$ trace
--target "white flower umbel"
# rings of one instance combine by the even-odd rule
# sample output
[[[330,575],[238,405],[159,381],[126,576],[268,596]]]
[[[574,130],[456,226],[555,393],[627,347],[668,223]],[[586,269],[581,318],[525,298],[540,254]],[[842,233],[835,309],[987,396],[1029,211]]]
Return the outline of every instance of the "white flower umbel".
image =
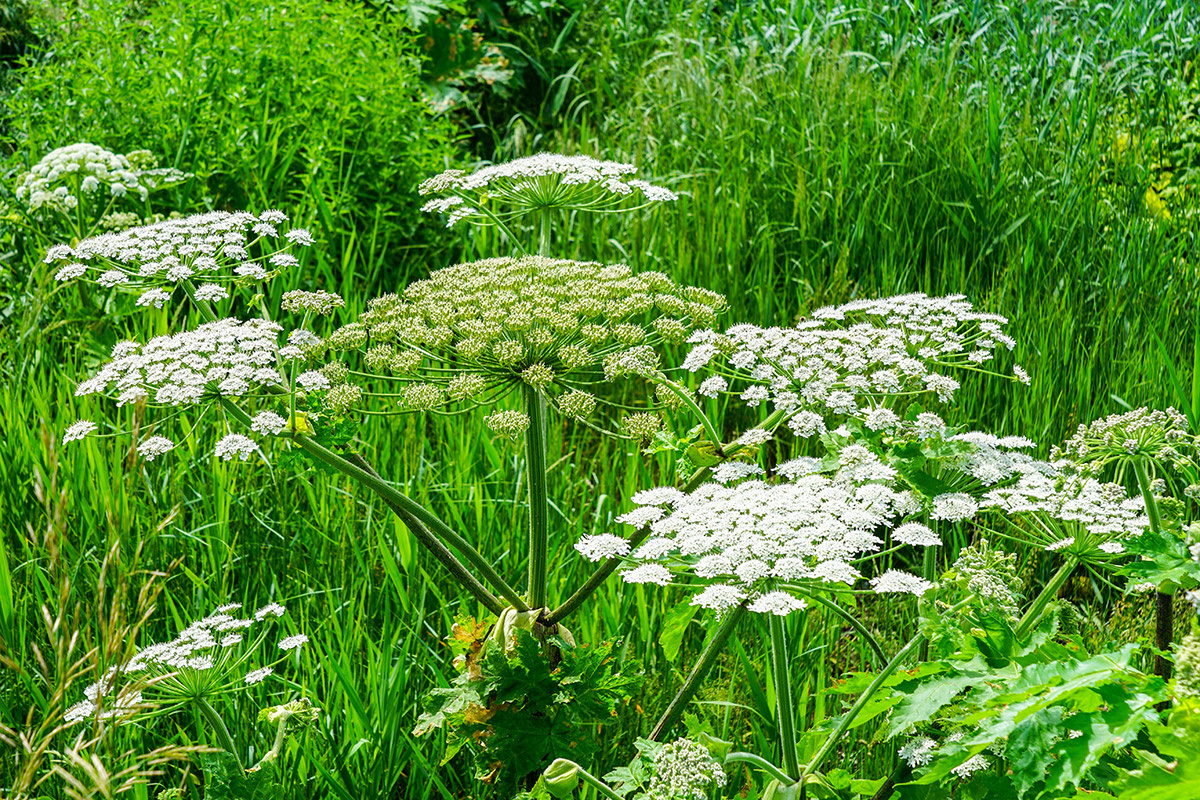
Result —
[[[260,319],[243,322],[233,319],[221,319],[181,333],[156,337],[144,344],[121,342],[113,350],[113,360],[105,364],[95,375],[78,386],[76,396],[108,392],[115,394],[119,405],[145,397],[157,403],[176,406],[194,404],[217,395],[237,397],[246,394],[252,387],[283,384],[283,379],[277,368],[278,338],[282,328],[276,323]]]
[[[767,401],[803,420],[792,427],[797,436],[809,436],[822,430],[814,419],[798,416],[805,408],[821,417],[831,414],[845,414],[865,419],[872,430],[891,430],[901,421],[892,408],[881,410],[880,404],[895,405],[899,399],[924,397],[944,404],[951,401],[960,384],[945,372],[961,367],[979,371],[997,349],[1012,349],[1016,342],[1003,331],[1007,321],[1003,316],[978,312],[961,296],[929,297],[921,293],[863,301],[817,310],[793,328],[766,328],[745,324],[730,327],[723,335],[710,330],[696,332],[690,340],[695,346],[682,365],[690,371],[718,370],[724,377],[748,385],[740,394],[749,406]],[[709,376],[701,386],[715,386]]]
[[[231,604],[217,609],[214,613],[189,625],[173,640],[143,647],[129,662],[109,669],[102,679],[85,690],[85,699],[69,709],[65,715],[68,722],[80,721],[95,716],[127,716],[145,704],[142,699],[169,707],[241,689],[265,679],[272,671],[271,663],[247,672],[246,664],[255,658],[277,662],[283,657],[262,647],[272,627],[265,620],[284,614],[284,608],[276,604],[264,607],[251,617],[244,618],[234,615],[241,605]],[[289,638],[303,638],[303,633]]]
[[[981,508],[998,510],[1008,516],[1020,515],[1036,523],[1026,531],[1044,549],[1071,549],[1081,555],[1098,550],[1110,554],[1121,552],[1123,539],[1141,535],[1149,526],[1143,498],[1130,496],[1123,487],[1075,474],[1059,474],[1055,465],[1047,465],[1044,470],[1027,472],[1013,485],[994,489],[984,495],[980,503]]]
[[[908,507],[908,497],[880,479],[882,474],[866,468],[872,461],[884,468],[865,448],[858,458],[844,460],[842,469],[831,477],[802,470],[791,471],[792,479],[750,479],[731,485],[709,482],[688,495],[664,488],[640,493],[633,500],[643,506],[630,514],[652,508],[662,513],[638,518],[639,523],[649,519],[649,537],[628,555],[629,565],[622,574],[626,581],[666,583],[668,573],[683,573],[698,592],[691,603],[723,611],[747,599],[753,612],[783,614],[805,607],[797,598],[784,599],[782,585],[803,583],[815,590],[823,584],[856,582],[861,576],[854,564],[860,557],[879,550],[882,543],[876,531],[891,521],[900,507]],[[619,555],[617,541],[586,537],[578,547],[594,556]],[[875,590],[920,592],[927,584],[914,576],[899,589],[902,573],[891,573]],[[649,564],[660,568],[652,572],[646,569]]]
[[[261,213],[215,211],[86,238],[74,246],[57,245],[48,249],[46,263],[69,262],[56,273],[59,280],[76,279],[136,291],[141,295],[138,304],[161,307],[174,295],[182,299],[184,292],[191,292],[198,302],[226,300],[233,289],[250,281],[265,281],[298,262],[297,254],[312,238],[280,235],[271,221],[286,219],[278,210]],[[326,293],[292,293],[319,296]],[[322,309],[337,301],[327,300]]]
[[[670,190],[631,177],[638,169],[633,165],[595,159],[588,156],[568,156],[541,152],[536,155],[482,168],[470,173],[459,170],[448,170],[423,182],[418,189],[421,195],[436,195],[421,210],[448,214],[448,226],[464,220],[484,224],[506,220],[532,212],[551,210],[605,212],[678,199]]]
[[[86,438],[90,434],[96,431],[98,427],[96,423],[86,420],[80,420],[69,426],[64,432],[62,440],[63,445]]]

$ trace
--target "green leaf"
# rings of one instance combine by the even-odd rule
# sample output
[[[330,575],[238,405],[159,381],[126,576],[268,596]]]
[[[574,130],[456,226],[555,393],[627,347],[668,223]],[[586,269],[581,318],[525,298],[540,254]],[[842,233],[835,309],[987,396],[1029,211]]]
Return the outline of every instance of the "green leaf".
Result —
[[[663,621],[662,631],[659,640],[668,661],[673,662],[677,660],[681,647],[683,635],[699,610],[699,606],[686,603],[679,603],[668,612]]]
[[[242,770],[234,756],[225,750],[199,754],[200,765],[205,777],[205,800],[271,800],[279,796],[281,787],[273,781],[273,766],[267,765],[254,772]]]

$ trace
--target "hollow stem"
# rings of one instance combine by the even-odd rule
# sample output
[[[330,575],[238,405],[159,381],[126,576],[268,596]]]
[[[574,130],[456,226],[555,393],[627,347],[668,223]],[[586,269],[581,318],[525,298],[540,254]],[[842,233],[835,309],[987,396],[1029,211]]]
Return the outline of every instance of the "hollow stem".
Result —
[[[240,770],[244,768],[234,740],[223,720],[218,713],[204,697],[196,697],[195,702],[201,714],[212,728],[220,742],[222,748],[235,758]]]
[[[1047,604],[1056,597],[1058,592],[1079,563],[1073,556],[1068,558],[1046,585],[1017,624],[1015,631],[1016,635],[1022,638],[1026,636],[1040,617]]]
[[[792,696],[785,623],[785,618],[771,613],[768,620],[771,646],[771,665],[775,687],[777,720],[781,744],[784,771],[789,777],[789,782],[794,783],[800,778],[800,772],[797,751],[794,702]]]
[[[546,606],[546,584],[548,553],[548,498],[546,468],[546,403],[544,395],[534,387],[526,385],[524,389],[526,411],[530,419],[530,424],[525,436],[529,515],[528,601],[531,608],[538,609]]]
[[[1138,459],[1132,461],[1138,485],[1143,498],[1150,524],[1151,531],[1161,537],[1163,530],[1161,511],[1151,487],[1145,459]],[[1156,631],[1155,642],[1157,650],[1165,652],[1170,649],[1173,637],[1173,599],[1170,594],[1159,591],[1156,594]],[[1170,679],[1173,664],[1162,655],[1155,655],[1155,674],[1166,680]]]
[[[648,737],[651,741],[657,741],[677,724],[684,710],[697,691],[700,685],[714,666],[718,657],[733,634],[738,623],[747,611],[747,600],[728,612],[715,633],[702,652],[697,662]]]
[[[599,794],[611,800],[623,800],[623,798],[614,791],[600,779],[596,777],[575,762],[571,762],[577,768],[579,777],[584,781],[596,789]]]

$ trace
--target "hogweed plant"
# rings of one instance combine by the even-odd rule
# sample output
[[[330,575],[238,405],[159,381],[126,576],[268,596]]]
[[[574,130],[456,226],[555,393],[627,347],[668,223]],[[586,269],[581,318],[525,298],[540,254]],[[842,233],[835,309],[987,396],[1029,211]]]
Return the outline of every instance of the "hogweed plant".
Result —
[[[377,495],[490,618],[462,615],[449,636],[459,673],[429,697],[415,733],[447,729],[448,759],[461,749],[473,752],[477,777],[501,790],[565,796],[582,784],[607,797],[704,797],[735,764],[761,775],[772,797],[829,796],[851,779],[835,762],[849,732],[882,713],[884,737],[913,739],[897,748],[897,772],[872,784],[879,793],[903,778],[946,784],[971,781],[1020,755],[1001,741],[1028,732],[1003,714],[1003,692],[976,694],[954,708],[926,706],[930,675],[991,682],[1043,697],[1033,715],[1087,714],[1087,697],[1052,692],[1055,675],[1029,666],[1063,656],[1058,591],[1081,564],[1106,585],[1137,570],[1127,560],[1170,526],[1184,554],[1159,547],[1138,583],[1185,586],[1200,575],[1184,535],[1187,501],[1197,496],[1192,441],[1174,416],[1149,414],[1087,430],[1047,461],[1036,458],[1029,438],[958,429],[946,421],[963,378],[973,372],[1029,384],[1029,375],[1008,360],[1007,319],[975,309],[965,298],[913,294],[818,309],[792,327],[716,326],[726,300],[713,292],[629,267],[554,259],[551,251],[580,213],[628,210],[675,198],[670,191],[632,179],[632,166],[545,154],[475,171],[445,173],[423,184],[430,211],[501,229],[512,254],[434,270],[423,280],[368,302],[358,318],[345,319],[343,298],[325,291],[288,291],[269,309],[267,284],[300,265],[315,237],[279,212],[213,212],[53,246],[45,258],[62,281],[86,281],[131,299],[160,325],[186,300],[194,327],[125,343],[76,392],[167,412],[140,430],[136,451],[145,462],[168,460],[180,434],[208,438],[214,459],[313,463]],[[528,521],[523,581],[507,576],[461,532],[378,474],[355,445],[355,434],[377,417],[399,414],[459,415],[522,447]],[[620,674],[614,642],[579,642],[561,623],[615,573],[629,585],[683,586],[714,626],[704,649],[626,770],[596,778],[585,770],[597,729],[628,697],[638,678]],[[636,493],[617,530],[584,536],[574,549],[596,566],[579,587],[559,586],[548,573],[553,541],[546,474],[551,431],[569,424],[679,453],[677,475]],[[778,750],[769,754],[735,752],[717,741],[667,740],[740,624],[751,615],[765,616]],[[820,607],[861,639],[876,668],[839,689],[857,698],[809,731],[796,707],[791,670],[805,643],[789,642],[785,622]],[[1131,732],[1154,723],[1164,682],[1138,672],[1131,647],[1096,662],[1074,658],[1080,677],[1102,673]],[[1064,748],[1038,751],[1071,767],[1047,783],[1021,778],[1017,794],[1075,786],[1129,737],[1100,735],[1117,717],[1101,717]],[[890,653],[857,611],[861,601],[893,605],[915,597],[921,626],[906,643]],[[990,542],[1017,539],[1064,563],[1026,604],[1009,554],[978,539],[982,530]],[[728,436],[710,413],[722,397],[755,423]],[[63,441],[120,434],[115,427],[85,418],[64,429]],[[118,709],[136,696],[99,690],[86,702]],[[970,712],[1000,720],[983,732],[960,731]],[[169,689],[192,666],[168,664],[178,672],[146,687]],[[691,348],[674,369],[669,347],[687,343]],[[1133,469],[1140,492],[1127,493],[1123,467]],[[927,729],[938,714],[952,732]],[[976,540],[954,554],[946,544]]]

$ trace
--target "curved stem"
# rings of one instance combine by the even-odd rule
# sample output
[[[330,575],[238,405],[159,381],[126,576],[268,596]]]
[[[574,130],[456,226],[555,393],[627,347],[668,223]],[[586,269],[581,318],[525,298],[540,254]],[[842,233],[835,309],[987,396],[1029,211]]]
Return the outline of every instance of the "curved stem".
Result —
[[[797,589],[809,599],[832,611],[855,630],[867,643],[881,666],[887,662],[887,658],[879,642],[863,623],[846,609],[833,601],[817,592],[811,592],[799,586],[792,585],[792,589]]]
[[[717,658],[734,632],[738,623],[747,611],[748,600],[743,602],[728,612],[721,624],[702,652],[697,662],[648,737],[651,741],[658,741],[663,735],[677,724],[684,710],[716,662]]]
[[[724,764],[737,763],[744,763],[758,768],[786,785],[792,785],[797,781],[793,778],[788,776],[774,764],[758,755],[745,752],[736,751],[728,754],[725,759]]]
[[[625,800],[601,780],[593,775],[575,762],[571,762],[577,769],[580,778],[596,789],[598,793],[610,800]]]
[[[547,615],[545,622],[547,626],[555,624],[579,608],[624,561],[620,558],[609,558],[599,565],[585,583],[578,589],[565,601]],[[636,548],[649,534],[649,528],[641,528],[629,539],[630,551]]]
[[[708,416],[692,398],[690,392],[684,387],[660,374],[656,379],[658,383],[666,388],[683,402],[700,420],[710,441],[717,450],[718,455],[722,454],[720,434]]]
[[[682,489],[683,493],[690,493],[708,480],[711,475],[711,467],[701,467],[694,472]],[[778,409],[769,415],[759,427],[768,430],[772,430],[787,416],[787,412]],[[718,445],[720,454],[727,458],[735,455],[747,447],[734,441],[723,445]],[[720,440],[714,439],[715,444]]]
[[[525,436],[529,515],[528,602],[533,609],[540,609],[546,606],[546,586],[548,551],[548,497],[546,469],[546,403],[544,395],[533,386],[524,385],[526,411],[530,419],[530,424]]]
[[[790,783],[796,782],[800,775],[797,753],[795,711],[792,695],[785,624],[785,618],[771,613],[768,620],[771,646],[771,662],[776,698],[777,721],[781,743],[784,771],[788,774]]]
[[[1151,487],[1151,483],[1144,459],[1139,458],[1132,461],[1139,489],[1143,498],[1150,524],[1151,531],[1161,537],[1163,530],[1161,511]],[[1158,591],[1156,595],[1156,649],[1165,652],[1170,649],[1173,637],[1173,599],[1170,594]],[[1169,680],[1173,664],[1162,655],[1155,655],[1155,674],[1165,680]]]
[[[1066,561],[1054,575],[1046,585],[1017,624],[1015,632],[1019,638],[1023,638],[1038,620],[1045,607],[1057,594],[1059,590],[1079,563],[1074,557],[1068,557]]]
[[[240,770],[244,769],[237,747],[229,731],[222,718],[204,697],[196,697],[195,702],[201,714],[213,729],[221,743],[222,748],[235,758]]]
[[[841,719],[838,724],[804,768],[802,778],[815,773],[834,748],[843,734],[881,686],[909,655],[920,648],[926,637],[922,634],[918,634],[904,646],[880,672]]]
[[[292,437],[293,442],[318,460],[347,475],[374,492],[398,513],[402,510],[456,549],[490,582],[513,607],[520,611],[529,610],[523,600],[481,555],[460,536],[425,507],[395,489],[371,469],[367,469],[330,450],[306,435],[297,434]],[[456,558],[444,548],[434,550],[434,556],[447,567],[480,602],[495,613],[503,610],[504,604],[474,578]],[[250,426],[250,416],[234,403],[222,397],[222,406],[243,425]]]

